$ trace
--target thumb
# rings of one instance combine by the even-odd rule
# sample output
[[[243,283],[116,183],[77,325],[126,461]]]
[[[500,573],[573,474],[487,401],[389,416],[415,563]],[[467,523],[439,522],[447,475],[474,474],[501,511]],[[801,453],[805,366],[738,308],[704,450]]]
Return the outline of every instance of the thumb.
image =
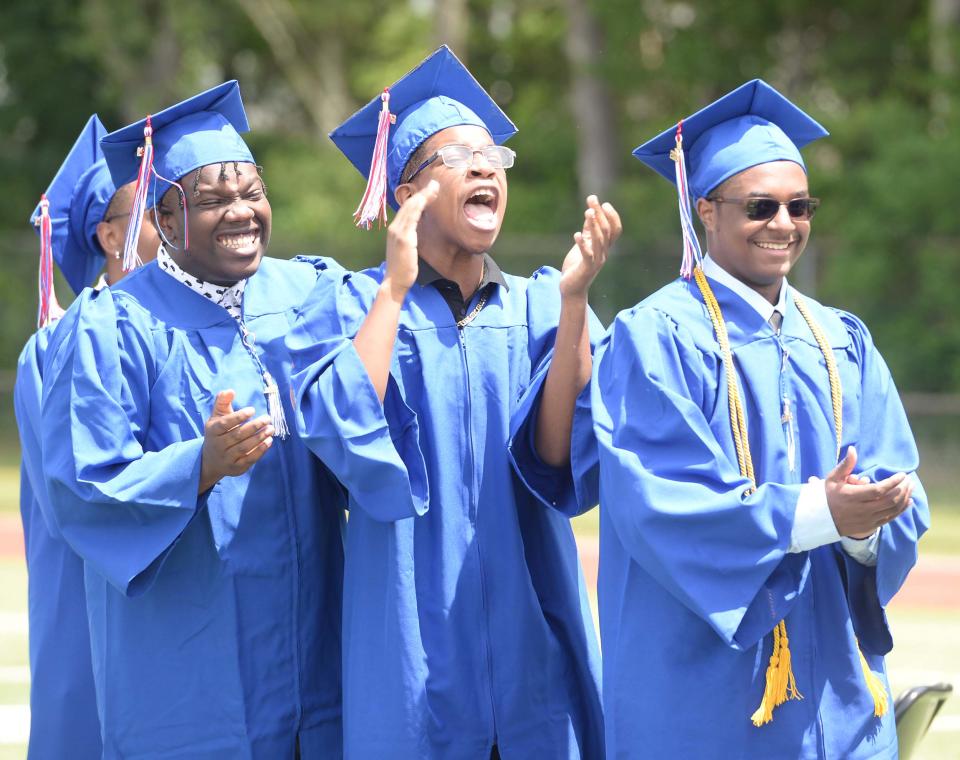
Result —
[[[834,470],[838,480],[845,482],[852,474],[857,462],[857,453],[855,447],[851,445],[848,448],[844,457]]]
[[[235,397],[235,393],[231,388],[217,393],[215,400],[213,411],[211,416],[223,416],[229,414],[233,411],[232,402]]]

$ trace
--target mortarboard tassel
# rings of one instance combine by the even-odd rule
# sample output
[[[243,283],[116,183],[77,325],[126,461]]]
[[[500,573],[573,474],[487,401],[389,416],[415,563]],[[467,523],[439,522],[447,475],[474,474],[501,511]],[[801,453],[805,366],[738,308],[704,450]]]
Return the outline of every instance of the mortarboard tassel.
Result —
[[[670,152],[670,158],[675,162],[676,182],[678,193],[678,203],[681,222],[684,250],[680,274],[684,279],[689,280],[692,276],[694,267],[702,265],[702,254],[692,219],[685,161],[682,145],[682,119],[677,125],[675,149]]]
[[[150,177],[153,170],[153,150],[151,118],[148,114],[144,131],[145,145],[138,149],[138,154],[141,158],[141,162],[137,177],[123,252],[123,271],[128,272],[142,264],[138,254],[137,247],[147,200],[147,193],[150,183]]]
[[[396,121],[396,117],[389,112],[389,91],[386,87],[381,95],[382,109],[379,115],[373,154],[366,189],[354,216],[356,226],[370,230],[375,220],[379,226],[386,223],[387,187],[387,164],[388,142],[390,125]]]
[[[49,201],[45,194],[41,194],[40,215],[34,222],[40,229],[40,237],[41,245],[38,280],[39,298],[37,328],[45,327],[60,318],[64,311],[59,305],[55,295],[53,277],[52,222],[49,212]]]

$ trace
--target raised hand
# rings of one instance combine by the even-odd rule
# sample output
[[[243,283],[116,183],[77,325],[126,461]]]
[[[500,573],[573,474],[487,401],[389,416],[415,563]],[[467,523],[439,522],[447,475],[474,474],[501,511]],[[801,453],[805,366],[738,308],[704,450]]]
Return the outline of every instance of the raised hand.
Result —
[[[600,203],[596,195],[590,195],[587,199],[587,208],[584,215],[583,229],[574,234],[575,244],[566,255],[561,270],[560,289],[563,296],[586,297],[589,287],[605,262],[610,248],[623,231],[619,215],[610,203]]]
[[[851,445],[843,459],[825,478],[826,498],[839,535],[861,539],[869,537],[880,527],[896,518],[910,505],[913,487],[913,481],[904,473],[897,473],[878,483],[871,483],[867,480],[853,475],[853,470],[856,465],[857,453]]]
[[[231,406],[236,394],[232,389],[217,393],[212,413],[205,424],[202,452],[201,471],[198,493],[203,493],[211,488],[223,477],[240,475],[245,472],[263,456],[272,444],[274,430],[267,415],[252,419],[255,410],[250,406],[236,411]]]
[[[404,201],[387,230],[386,266],[385,284],[389,284],[393,295],[402,299],[416,280],[418,272],[418,243],[417,228],[424,210],[438,195],[439,185],[435,180],[431,180],[426,187],[411,196]]]

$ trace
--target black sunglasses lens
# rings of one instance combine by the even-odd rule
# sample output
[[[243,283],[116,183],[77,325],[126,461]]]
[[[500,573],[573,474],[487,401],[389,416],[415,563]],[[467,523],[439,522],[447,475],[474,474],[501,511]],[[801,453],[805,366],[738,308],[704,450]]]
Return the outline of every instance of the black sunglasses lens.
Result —
[[[755,198],[747,201],[745,205],[745,210],[747,218],[753,221],[769,220],[775,216],[779,209],[779,204],[775,199],[761,198]]]
[[[788,205],[788,212],[792,218],[807,220],[812,219],[819,204],[818,199],[808,198],[801,198],[790,201]]]

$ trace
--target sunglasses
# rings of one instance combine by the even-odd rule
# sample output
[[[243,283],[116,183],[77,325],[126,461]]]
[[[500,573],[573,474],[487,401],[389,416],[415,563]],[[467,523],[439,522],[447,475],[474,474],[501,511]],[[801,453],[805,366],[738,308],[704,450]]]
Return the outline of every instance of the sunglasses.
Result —
[[[811,220],[820,204],[820,199],[811,197],[796,198],[783,202],[770,198],[729,198],[715,197],[707,199],[713,202],[737,204],[742,206],[748,219],[752,221],[768,221],[777,215],[781,206],[786,206],[789,215],[793,220],[806,221]]]
[[[473,168],[475,155],[479,153],[483,156],[489,166],[494,169],[507,169],[514,165],[516,154],[513,150],[504,146],[493,145],[478,149],[459,144],[450,144],[442,147],[424,162],[419,165],[406,181],[410,182],[424,169],[439,158],[447,168],[463,170]]]

